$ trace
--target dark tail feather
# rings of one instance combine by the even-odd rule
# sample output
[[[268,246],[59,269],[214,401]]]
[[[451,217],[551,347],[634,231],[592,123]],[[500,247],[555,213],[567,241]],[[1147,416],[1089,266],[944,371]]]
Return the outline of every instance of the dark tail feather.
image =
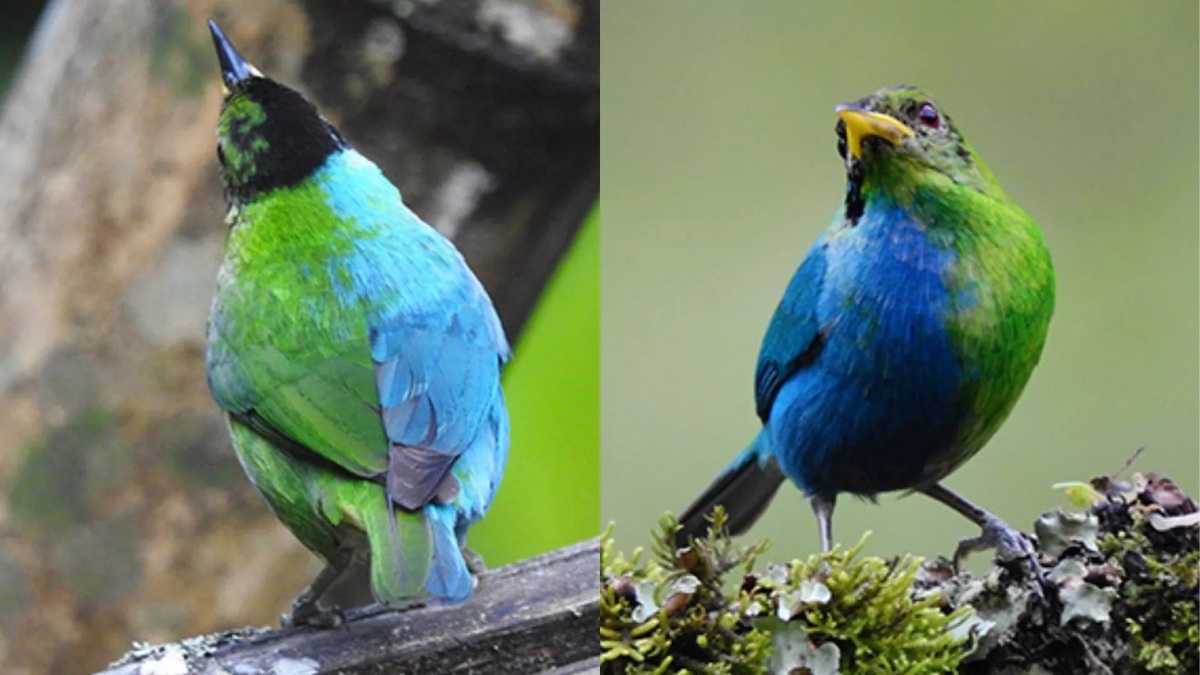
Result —
[[[738,535],[747,530],[761,515],[782,483],[785,477],[773,461],[760,462],[756,439],[679,517],[680,529],[676,536],[676,546],[680,548],[687,546],[691,537],[699,538],[708,535],[710,524],[708,517],[717,505],[723,506],[728,518],[725,525],[730,535]]]

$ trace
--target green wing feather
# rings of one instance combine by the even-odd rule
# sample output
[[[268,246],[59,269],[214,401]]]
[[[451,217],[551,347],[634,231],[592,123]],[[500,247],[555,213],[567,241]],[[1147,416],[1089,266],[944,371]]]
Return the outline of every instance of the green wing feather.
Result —
[[[387,442],[380,419],[372,365],[365,339],[361,346],[341,345],[342,350],[321,363],[299,365],[264,376],[250,371],[249,376],[263,382],[275,382],[274,386],[258,386],[265,394],[253,405],[253,410],[269,424],[294,441],[351,472],[364,477],[383,475],[387,468]],[[257,368],[258,360],[246,359],[248,369]]]

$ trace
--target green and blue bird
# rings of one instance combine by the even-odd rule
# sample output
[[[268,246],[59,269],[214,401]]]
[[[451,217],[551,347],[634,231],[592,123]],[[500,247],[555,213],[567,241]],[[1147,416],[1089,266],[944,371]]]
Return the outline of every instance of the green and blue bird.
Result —
[[[317,601],[350,564],[368,556],[372,594],[384,606],[398,606],[420,596],[460,603],[474,588],[465,540],[468,528],[485,514],[504,472],[509,444],[509,424],[499,375],[510,349],[491,301],[454,245],[406,208],[398,190],[297,92],[262,75],[240,55],[215,24],[210,22],[225,91],[218,123],[218,153],[228,209],[228,235],[208,327],[206,370],[212,395],[227,415],[234,448],[247,474],[274,513],[327,566],[294,603],[290,623],[335,624],[341,615]]]
[[[980,450],[1010,413],[1041,355],[1054,305],[1054,272],[1038,225],[1012,200],[948,116],[926,92],[910,86],[885,88],[836,109],[838,149],[846,168],[845,196],[832,222],[814,244],[789,283],[763,339],[756,372],[755,395],[762,428],[753,441],[680,518],[679,546],[708,530],[708,513],[723,504],[731,533],[743,533],[759,517],[786,478],[806,493],[816,514],[822,549],[833,547],[832,518],[836,498],[841,492],[872,499],[879,493],[900,490],[919,491],[953,508],[982,528],[982,535],[961,542],[955,559],[983,547],[995,547],[1002,558],[1027,557],[1034,551],[1029,541],[998,518],[948,489],[940,482]]]

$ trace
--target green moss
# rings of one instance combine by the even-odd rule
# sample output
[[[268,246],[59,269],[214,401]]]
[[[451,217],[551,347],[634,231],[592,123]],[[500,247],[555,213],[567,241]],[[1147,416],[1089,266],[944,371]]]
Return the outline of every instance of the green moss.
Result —
[[[768,545],[734,546],[728,538],[711,536],[677,557],[672,543],[677,524],[672,516],[664,516],[654,538],[651,559],[643,564],[643,551],[637,548],[627,560],[622,554],[614,554],[610,527],[601,537],[601,670],[633,674],[689,672],[719,674],[765,673],[770,651],[770,635],[753,624],[749,598],[741,595],[727,596],[722,583],[727,573],[741,566],[748,575],[755,559]],[[718,514],[716,523],[723,524],[723,514]]]
[[[785,584],[759,582],[758,588],[772,590],[778,614],[803,623],[809,639],[819,643],[830,641],[838,645],[843,656],[841,665],[844,672],[884,673],[934,673],[953,672],[969,651],[968,632],[960,630],[971,611],[966,606],[946,615],[938,606],[945,601],[939,593],[915,599],[914,584],[922,560],[909,556],[888,560],[872,557],[860,558],[859,554],[866,540],[865,536],[857,545],[847,550],[836,549],[829,553],[790,563]],[[804,583],[822,585],[828,589],[828,600],[823,602],[795,602],[796,588],[803,592]]]
[[[969,631],[963,629],[970,609],[943,612],[940,594],[922,595],[913,589],[920,561],[910,557],[888,561],[859,555],[863,544],[754,572],[755,560],[768,548],[766,543],[736,547],[727,537],[712,534],[677,552],[672,544],[678,523],[669,515],[661,519],[650,559],[644,563],[640,548],[628,558],[614,552],[610,529],[602,538],[601,649],[602,671],[614,673],[697,673],[726,674],[782,672],[804,669],[812,673],[952,673],[969,651]],[[742,583],[727,591],[729,574],[740,569]],[[724,513],[715,513],[713,532],[724,531]]]

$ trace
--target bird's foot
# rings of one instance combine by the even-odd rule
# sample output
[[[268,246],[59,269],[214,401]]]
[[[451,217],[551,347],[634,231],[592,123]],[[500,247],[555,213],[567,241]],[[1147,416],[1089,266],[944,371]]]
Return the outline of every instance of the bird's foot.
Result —
[[[1039,563],[1037,549],[1029,536],[1009,526],[997,517],[987,513],[981,533],[978,537],[964,539],[959,542],[954,555],[954,564],[956,571],[962,562],[972,553],[989,549],[995,550],[997,560],[1004,565],[1022,560],[1030,578],[1035,582],[1032,587],[1037,596],[1044,598],[1043,588],[1047,588],[1050,583],[1047,572]]]
[[[333,628],[345,625],[346,619],[344,612],[337,606],[327,607],[311,599],[301,597],[293,603],[292,613],[281,615],[281,624],[286,627],[310,626],[316,628]]]
[[[971,554],[983,550],[994,549],[998,558],[1004,563],[1024,558],[1036,563],[1036,549],[1026,535],[1012,528],[998,518],[987,514],[980,536],[961,540],[956,549],[954,557],[956,566]]]
[[[325,607],[317,601],[336,581],[351,562],[351,558],[340,558],[327,564],[308,587],[293,602],[291,615],[285,614],[281,616],[281,624],[285,627],[312,626],[318,628],[328,628],[341,626],[346,623],[345,614],[336,606]]]
[[[464,545],[460,549],[466,564],[468,570],[472,575],[477,576],[487,571],[487,566],[482,556],[468,547]]]

